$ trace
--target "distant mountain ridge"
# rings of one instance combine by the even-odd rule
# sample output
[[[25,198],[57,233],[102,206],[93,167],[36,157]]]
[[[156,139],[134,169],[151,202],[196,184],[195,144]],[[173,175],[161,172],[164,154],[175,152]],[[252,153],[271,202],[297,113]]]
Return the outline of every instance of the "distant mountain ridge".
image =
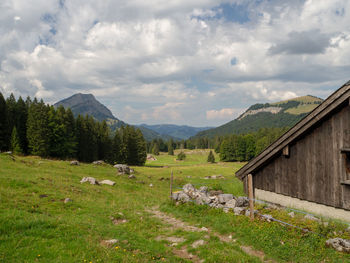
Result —
[[[70,108],[75,116],[81,115],[85,116],[87,114],[95,118],[96,120],[101,121],[105,120],[112,130],[119,128],[122,126],[127,125],[125,122],[116,118],[108,108],[97,100],[92,94],[86,94],[78,93],[73,95],[54,104],[54,107],[58,108],[61,104],[65,108]],[[143,134],[144,138],[148,141],[155,139],[159,139],[168,140],[172,139],[175,141],[187,138],[194,135],[206,128],[200,128],[187,126],[169,125],[150,125],[145,124],[141,125],[132,125],[140,129]]]
[[[275,127],[290,127],[299,121],[320,104],[321,104],[323,100],[314,96],[309,95],[300,97],[275,103],[255,104],[251,106],[242,114],[238,118],[216,128],[199,132],[193,137],[213,137],[217,135],[238,134],[248,133],[257,131],[262,128]]]
[[[142,124],[138,126],[140,127],[144,127],[154,131],[160,134],[169,135],[173,137],[186,140],[187,139],[197,134],[198,132],[206,130],[213,128],[214,127],[195,127],[184,125],[164,124],[152,125]]]

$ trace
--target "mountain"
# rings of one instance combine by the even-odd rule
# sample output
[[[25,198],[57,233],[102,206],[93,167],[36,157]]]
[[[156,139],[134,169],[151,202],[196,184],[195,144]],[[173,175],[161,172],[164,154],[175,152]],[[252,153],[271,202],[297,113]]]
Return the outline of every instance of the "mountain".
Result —
[[[67,98],[62,100],[54,104],[54,107],[58,108],[61,104],[65,108],[70,108],[75,116],[81,115],[85,116],[87,114],[91,116],[100,121],[106,120],[107,124],[114,130],[128,124],[116,118],[108,108],[102,104],[91,94],[85,94],[79,93]],[[160,138],[164,140],[168,140],[171,138],[175,140],[179,139],[168,135],[163,135],[156,132],[146,127],[136,127],[139,128],[143,134],[145,139],[149,141]]]
[[[257,104],[253,105],[246,111],[236,119],[216,128],[203,131],[196,134],[195,137],[213,137],[217,135],[236,134],[248,133],[257,131],[261,128],[270,127],[290,127],[299,121],[320,104],[321,104],[323,100],[313,96],[309,95],[288,100],[273,103]]]
[[[151,130],[163,135],[169,135],[176,138],[183,139],[187,139],[197,134],[198,132],[206,130],[213,128],[214,127],[194,127],[183,125],[164,124],[154,125],[141,124],[140,127],[144,127]]]

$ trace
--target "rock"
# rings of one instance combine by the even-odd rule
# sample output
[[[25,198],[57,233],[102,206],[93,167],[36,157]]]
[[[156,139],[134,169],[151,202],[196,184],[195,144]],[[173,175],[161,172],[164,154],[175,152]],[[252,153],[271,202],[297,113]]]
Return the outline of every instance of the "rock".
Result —
[[[208,192],[208,187],[206,186],[201,186],[199,189],[200,192],[203,193],[207,194]]]
[[[294,212],[291,212],[287,214],[292,218],[294,218],[295,217],[295,213]]]
[[[64,203],[72,202],[73,200],[69,198],[65,198],[64,201]]]
[[[183,186],[183,192],[186,194],[190,195],[191,193],[196,191],[195,187],[191,184],[187,184]]]
[[[96,165],[103,165],[105,162],[102,160],[96,160],[98,161],[94,161],[93,164]]]
[[[350,233],[350,225],[346,230],[346,232]]]
[[[108,180],[104,180],[98,183],[103,184],[114,186],[116,183],[114,181]]]
[[[224,207],[223,210],[223,212],[228,213],[230,209],[231,208]]]
[[[177,201],[179,196],[179,192],[174,192],[176,193],[172,193],[172,199],[176,201]]]
[[[222,192],[224,191],[219,190],[213,190],[209,191],[209,196],[217,196],[224,193]]]
[[[236,202],[237,200],[236,205],[238,207],[247,207],[249,205],[249,201],[247,197],[241,196],[237,198],[236,197]]]
[[[320,222],[321,220],[309,214],[308,214],[304,216],[304,218],[309,220],[316,221]]]
[[[210,230],[208,229],[209,228],[203,227],[199,230],[206,232],[208,232]]]
[[[132,174],[128,176],[128,179],[136,179],[136,176]]]
[[[150,183],[149,187],[153,187],[153,185],[154,184]]]
[[[332,238],[334,239],[329,239],[326,241],[326,245],[329,247],[331,247],[340,252],[350,253],[350,240],[348,240],[340,238]]]
[[[237,201],[234,199],[233,199],[229,200],[229,201],[225,203],[225,208],[234,209],[236,206]]]
[[[245,209],[245,208],[240,207],[236,207],[232,210],[234,210],[234,214],[236,215],[240,215],[243,214],[243,213]]]
[[[99,183],[95,178],[91,177],[85,177],[79,182],[82,183],[89,182],[90,184],[95,185],[99,185]]]
[[[130,168],[128,169],[130,169],[130,173],[134,173],[134,169]]]
[[[178,198],[177,200],[183,202],[183,203],[188,202],[190,201],[190,197],[188,195],[181,191],[180,193],[179,191]]]
[[[74,165],[78,166],[79,164],[80,163],[76,160],[73,161],[72,162],[71,160],[70,165]]]
[[[130,167],[124,164],[118,164],[114,165],[114,168],[117,168],[119,174],[129,174],[131,173],[130,168]]]
[[[195,241],[192,245],[193,248],[199,248],[197,247],[201,246],[205,244],[205,241],[203,240],[199,240]]]
[[[144,184],[146,183],[143,181],[138,181],[135,183]]]
[[[229,201],[233,199],[234,198],[232,194],[220,194],[219,196],[218,194],[218,199],[219,203],[224,204]]]
[[[210,204],[212,200],[205,194],[200,194],[195,200],[196,203],[200,205],[205,205],[203,204],[207,205]]]
[[[147,160],[153,161],[157,160],[155,157],[149,154],[147,156]]]
[[[115,244],[119,242],[117,239],[112,239],[110,240],[105,240],[101,241],[101,245],[107,247],[113,246]]]
[[[262,215],[262,218],[268,222],[272,222],[273,220],[273,219],[272,215],[267,214],[263,214],[265,215]]]

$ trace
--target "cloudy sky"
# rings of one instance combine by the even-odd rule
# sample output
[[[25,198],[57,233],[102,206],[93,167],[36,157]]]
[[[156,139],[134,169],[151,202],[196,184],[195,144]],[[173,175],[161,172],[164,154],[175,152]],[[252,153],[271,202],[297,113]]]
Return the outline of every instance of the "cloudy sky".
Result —
[[[120,119],[133,124],[142,123],[154,124],[159,123],[185,124],[195,126],[216,126],[233,119],[252,104],[259,102],[270,102],[308,94],[325,98],[350,79],[350,1],[346,0],[267,0],[252,1],[248,0],[130,0],[126,1],[54,0],[0,0],[0,92],[7,96],[12,92],[17,96],[37,96],[52,104],[75,93],[92,93]]]

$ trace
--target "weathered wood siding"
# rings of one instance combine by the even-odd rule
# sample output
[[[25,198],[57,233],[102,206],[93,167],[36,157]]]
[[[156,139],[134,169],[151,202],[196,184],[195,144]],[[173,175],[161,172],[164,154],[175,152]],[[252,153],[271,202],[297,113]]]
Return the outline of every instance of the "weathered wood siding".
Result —
[[[289,157],[282,156],[282,151],[274,158],[266,163],[253,174],[253,179],[254,187],[260,189],[274,192],[314,202],[350,210],[350,185],[341,185],[341,181],[349,180],[350,176],[346,169],[345,158],[341,152],[341,148],[350,148],[350,106],[346,103],[336,110],[316,126],[312,127],[308,132],[289,145]]]

